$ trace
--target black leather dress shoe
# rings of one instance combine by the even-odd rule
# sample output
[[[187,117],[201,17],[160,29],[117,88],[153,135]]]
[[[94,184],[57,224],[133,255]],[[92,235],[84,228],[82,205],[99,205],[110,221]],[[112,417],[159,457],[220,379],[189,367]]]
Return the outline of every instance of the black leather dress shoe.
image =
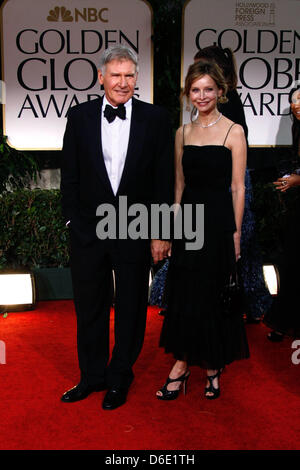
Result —
[[[79,384],[75,386],[69,390],[65,392],[61,398],[61,402],[62,401],[66,403],[71,403],[79,401],[84,399],[92,393],[94,392],[101,391],[107,389],[107,387],[105,383],[101,383],[97,385],[93,386],[85,385],[79,383]]]
[[[123,388],[113,388],[109,390],[108,390],[104,398],[102,406],[104,410],[112,410],[117,408],[124,404],[126,401],[128,390],[129,389]]]

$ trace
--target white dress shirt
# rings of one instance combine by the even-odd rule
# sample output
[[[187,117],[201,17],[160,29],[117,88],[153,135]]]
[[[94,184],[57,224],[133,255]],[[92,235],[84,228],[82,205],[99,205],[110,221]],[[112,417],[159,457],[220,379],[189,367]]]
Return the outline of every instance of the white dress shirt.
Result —
[[[127,152],[129,137],[131,120],[132,106],[132,99],[125,103],[126,113],[126,119],[122,120],[117,116],[110,124],[104,116],[104,111],[107,104],[110,104],[104,95],[103,101],[102,112],[101,127],[103,156],[107,171],[114,194],[116,195],[120,182],[125,162]]]

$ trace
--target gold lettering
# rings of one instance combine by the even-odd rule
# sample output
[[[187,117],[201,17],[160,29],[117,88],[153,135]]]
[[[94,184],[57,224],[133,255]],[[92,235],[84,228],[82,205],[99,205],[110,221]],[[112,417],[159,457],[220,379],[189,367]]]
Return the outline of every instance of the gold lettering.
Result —
[[[103,22],[108,22],[108,19],[106,19],[102,16],[104,11],[107,11],[108,13],[108,8],[102,8],[99,12],[99,20]]]
[[[83,9],[83,13],[81,13],[76,7],[75,10],[75,21],[78,22],[78,18],[79,16],[85,21],[87,21],[87,13],[86,8]]]
[[[106,8],[102,8],[98,12],[96,8],[83,8],[81,11],[76,8],[75,9],[75,22],[78,22],[81,18],[83,21],[90,22],[96,22],[99,18],[99,21],[107,23],[109,18],[105,17],[105,13],[110,9]]]
[[[99,20],[102,21],[104,22],[102,23],[108,23],[108,19],[103,18],[102,16],[104,11],[108,11],[108,8],[101,8],[101,10],[99,10]]]
[[[94,8],[88,8],[88,21],[91,22],[96,22],[97,20],[97,10]]]

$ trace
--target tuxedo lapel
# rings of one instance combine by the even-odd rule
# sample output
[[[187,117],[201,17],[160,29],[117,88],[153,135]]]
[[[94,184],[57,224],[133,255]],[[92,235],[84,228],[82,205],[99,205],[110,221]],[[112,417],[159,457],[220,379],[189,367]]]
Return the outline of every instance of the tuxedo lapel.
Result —
[[[114,195],[107,172],[104,160],[102,148],[101,128],[102,112],[103,97],[99,100],[95,100],[90,108],[88,114],[89,133],[90,139],[89,146],[91,150],[95,168],[103,184],[105,185],[106,189]]]
[[[145,118],[142,112],[142,105],[139,101],[132,97],[132,111],[130,131],[129,138],[128,147],[123,171],[121,179],[118,190],[120,194],[125,187],[130,175],[134,170],[138,164],[138,160],[140,157],[144,139],[146,129],[146,125]]]

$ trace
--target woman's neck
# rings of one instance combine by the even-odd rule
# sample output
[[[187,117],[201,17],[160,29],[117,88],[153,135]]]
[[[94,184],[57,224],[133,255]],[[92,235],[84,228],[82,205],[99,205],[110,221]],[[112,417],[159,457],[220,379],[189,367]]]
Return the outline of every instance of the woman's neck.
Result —
[[[215,109],[208,113],[205,113],[199,112],[196,121],[200,126],[205,127],[209,127],[212,125],[213,125],[218,122],[222,115],[218,109],[216,107]]]

